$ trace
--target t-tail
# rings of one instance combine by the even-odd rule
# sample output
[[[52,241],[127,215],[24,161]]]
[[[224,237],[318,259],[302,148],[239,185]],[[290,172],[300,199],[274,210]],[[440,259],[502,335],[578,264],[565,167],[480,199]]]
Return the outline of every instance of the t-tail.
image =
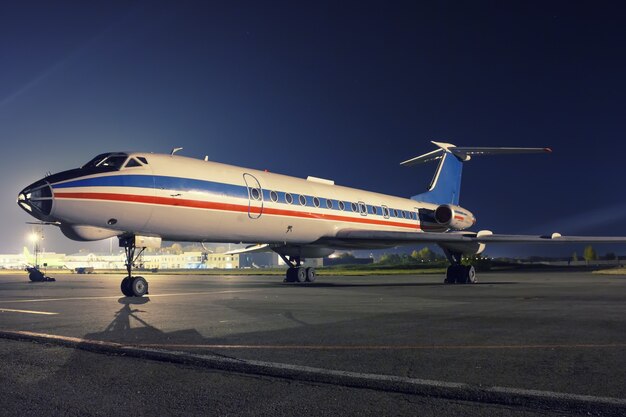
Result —
[[[551,152],[551,148],[521,148],[499,147],[458,147],[452,144],[431,141],[438,147],[438,149],[420,156],[415,157],[401,163],[401,165],[406,166],[429,162],[435,160],[440,160],[435,174],[427,191],[411,197],[413,200],[437,204],[448,204],[459,205],[459,201],[463,162],[469,161],[472,156],[503,154],[532,153],[540,153]]]

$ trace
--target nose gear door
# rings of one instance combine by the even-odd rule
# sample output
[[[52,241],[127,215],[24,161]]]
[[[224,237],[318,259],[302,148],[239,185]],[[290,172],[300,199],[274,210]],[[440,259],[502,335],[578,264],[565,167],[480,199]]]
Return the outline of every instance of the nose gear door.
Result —
[[[262,214],[263,208],[263,191],[259,182],[256,177],[250,174],[244,172],[243,177],[247,187],[248,194],[249,200],[248,215],[251,219],[255,219],[259,218]]]

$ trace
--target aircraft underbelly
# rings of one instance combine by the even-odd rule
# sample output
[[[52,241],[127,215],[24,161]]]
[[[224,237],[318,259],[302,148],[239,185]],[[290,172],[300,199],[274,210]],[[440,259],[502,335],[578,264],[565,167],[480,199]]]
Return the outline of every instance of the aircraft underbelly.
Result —
[[[315,241],[324,235],[332,232],[333,225],[313,220],[305,220],[265,214],[257,218],[250,218],[247,211],[228,211],[210,210],[181,207],[164,206],[154,208],[151,219],[146,228],[148,233],[156,234],[167,240],[211,241],[224,242],[302,243]]]

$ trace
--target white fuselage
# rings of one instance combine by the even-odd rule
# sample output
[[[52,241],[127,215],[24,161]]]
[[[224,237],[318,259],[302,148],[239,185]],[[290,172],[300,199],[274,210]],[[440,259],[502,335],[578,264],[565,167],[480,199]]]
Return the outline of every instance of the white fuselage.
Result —
[[[435,222],[420,221],[419,209],[435,209],[437,205],[345,187],[310,179],[303,179],[179,156],[152,154],[129,154],[144,156],[149,164],[123,168],[118,171],[94,174],[51,184],[54,202],[49,218],[71,225],[85,225],[124,232],[159,236],[164,240],[299,244],[311,243],[323,237],[334,237],[337,231],[346,229],[399,231],[412,232],[447,230]]]

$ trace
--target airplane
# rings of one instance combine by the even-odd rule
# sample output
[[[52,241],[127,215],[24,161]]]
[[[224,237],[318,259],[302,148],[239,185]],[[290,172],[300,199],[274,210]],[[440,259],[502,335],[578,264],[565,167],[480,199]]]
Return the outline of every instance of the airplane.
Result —
[[[474,267],[460,264],[463,254],[480,254],[490,243],[544,243],[605,242],[626,243],[626,237],[563,236],[558,233],[542,236],[496,234],[488,230],[468,231],[477,222],[474,213],[458,205],[463,164],[476,156],[552,152],[549,148],[460,147],[452,144],[432,141],[438,149],[400,163],[407,166],[439,160],[436,171],[427,191],[408,198],[403,198],[336,185],[334,181],[310,176],[304,179],[204,160],[176,155],[177,147],[169,154],[134,152],[112,152],[100,154],[79,168],[48,175],[25,188],[18,194],[17,205],[41,222],[58,226],[66,237],[79,241],[89,241],[118,237],[120,246],[125,248],[127,276],[120,282],[123,295],[140,297],[148,293],[148,283],[142,276],[132,276],[133,264],[144,249],[160,247],[162,240],[177,241],[245,243],[252,245],[242,251],[275,251],[288,265],[285,281],[299,283],[316,281],[315,268],[302,266],[304,258],[324,257],[343,249],[378,249],[413,244],[436,244],[441,247],[450,263],[444,282],[448,284],[475,283],[477,279]]]
[[[34,267],[39,268],[40,266],[44,266],[44,268],[57,269],[62,269],[71,270],[67,266],[64,259],[63,260],[64,255],[60,255],[53,252],[40,252],[36,254],[31,253],[26,246],[24,246],[22,255],[24,260],[23,264]]]

